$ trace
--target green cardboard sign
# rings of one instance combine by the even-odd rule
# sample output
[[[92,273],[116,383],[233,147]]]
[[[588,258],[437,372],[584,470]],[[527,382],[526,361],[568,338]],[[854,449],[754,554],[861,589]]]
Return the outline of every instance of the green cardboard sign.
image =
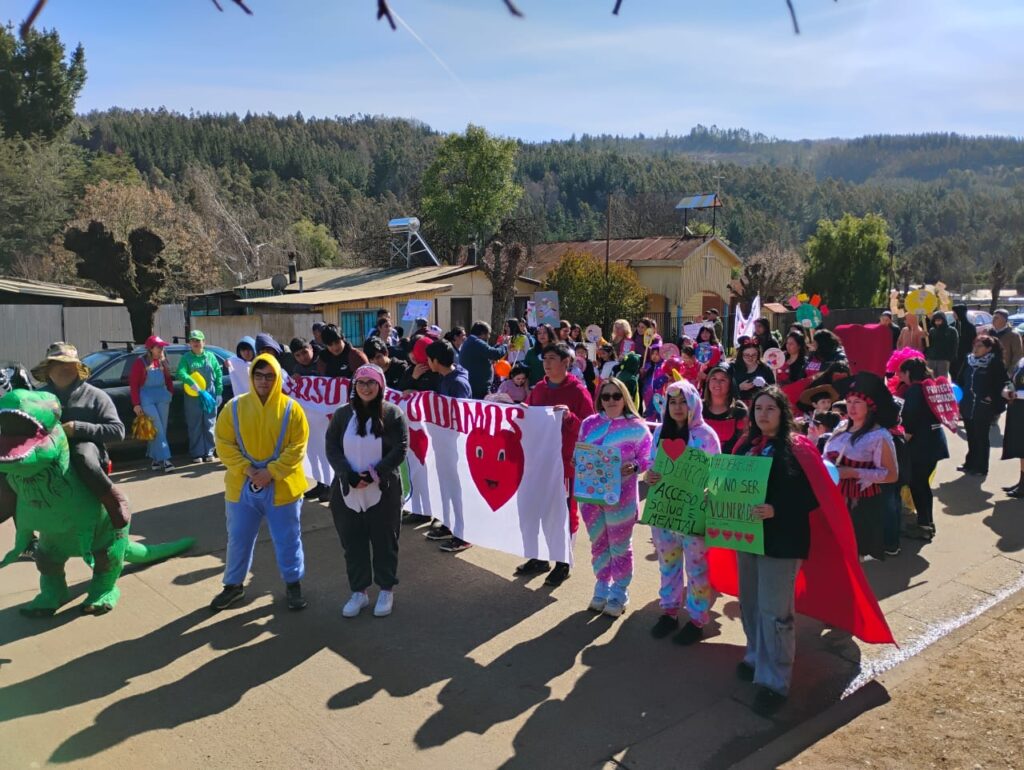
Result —
[[[710,547],[720,547],[764,556],[764,542],[763,521],[752,516],[751,507],[765,502],[767,482],[773,458],[741,455],[717,455],[712,457],[708,483],[708,499],[705,534],[706,544]]]
[[[705,533],[705,501],[704,494],[711,467],[711,455],[699,449],[690,447],[674,458],[668,455],[664,442],[658,448],[652,469],[663,477],[648,489],[641,523],[678,532],[685,535],[701,535]]]

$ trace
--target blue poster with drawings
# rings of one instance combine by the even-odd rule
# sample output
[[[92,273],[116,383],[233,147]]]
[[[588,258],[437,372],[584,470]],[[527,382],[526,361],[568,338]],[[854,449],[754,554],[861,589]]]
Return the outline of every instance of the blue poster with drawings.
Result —
[[[609,448],[587,443],[577,443],[574,454],[575,474],[573,495],[578,502],[602,505],[612,505],[618,502],[621,492],[621,470],[622,466],[621,451],[614,447]]]

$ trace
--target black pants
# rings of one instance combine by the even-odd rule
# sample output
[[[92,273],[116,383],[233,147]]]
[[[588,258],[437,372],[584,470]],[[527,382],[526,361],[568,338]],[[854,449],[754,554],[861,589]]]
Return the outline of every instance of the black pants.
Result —
[[[401,503],[399,494],[398,506],[383,500],[367,512],[359,513],[350,509],[340,500],[332,500],[331,509],[334,523],[344,550],[347,574],[351,591],[364,592],[373,582],[383,590],[391,590],[398,582],[397,576],[399,541],[401,526]]]
[[[930,485],[930,478],[937,464],[937,460],[923,461],[911,460],[910,479],[908,485],[916,510],[918,526],[933,526],[933,495]]]
[[[105,496],[113,487],[113,483],[107,475],[105,458],[96,444],[89,442],[83,442],[70,445],[70,463],[86,487],[98,498]]]
[[[992,420],[989,410],[977,409],[971,419],[964,419],[964,425],[968,445],[968,449],[964,465],[967,470],[984,474],[988,474],[990,449],[990,431]]]

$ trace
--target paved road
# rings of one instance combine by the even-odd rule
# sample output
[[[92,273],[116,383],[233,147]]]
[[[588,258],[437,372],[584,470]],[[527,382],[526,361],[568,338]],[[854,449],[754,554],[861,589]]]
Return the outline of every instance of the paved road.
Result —
[[[576,544],[576,574],[558,590],[511,577],[517,558],[477,548],[456,556],[441,553],[412,528],[403,531],[400,585],[393,617],[342,619],[339,608],[347,596],[341,550],[325,505],[307,504],[304,515],[309,610],[295,614],[285,610],[269,540],[259,543],[247,604],[214,616],[206,608],[218,588],[224,553],[221,472],[214,466],[191,466],[157,477],[139,465],[126,465],[117,474],[137,509],[132,534],[153,543],[191,533],[200,541],[192,554],[128,573],[122,579],[123,600],[114,613],[101,618],[81,617],[73,603],[52,619],[29,621],[15,609],[35,594],[34,565],[20,562],[0,573],[0,738],[4,767],[31,767],[50,761],[87,766],[294,766],[444,768],[728,767],[836,701],[862,670],[891,666],[892,649],[864,646],[805,617],[799,621],[798,656],[792,701],[774,721],[757,717],[748,709],[754,691],[732,677],[744,643],[735,599],[718,600],[706,642],[682,649],[647,635],[657,616],[658,565],[644,527],[634,536],[637,563],[630,612],[615,621],[585,611],[592,586],[585,533]],[[1015,463],[995,463],[987,481],[954,477],[964,447],[954,439],[954,457],[939,472],[938,536],[932,544],[908,543],[899,559],[865,565],[903,649],[913,651],[938,630],[1020,581],[1024,567],[1024,502],[1005,499],[998,487],[1016,478]],[[71,570],[77,602],[88,574],[83,564]],[[0,527],[0,542],[5,549],[13,534],[9,523]]]

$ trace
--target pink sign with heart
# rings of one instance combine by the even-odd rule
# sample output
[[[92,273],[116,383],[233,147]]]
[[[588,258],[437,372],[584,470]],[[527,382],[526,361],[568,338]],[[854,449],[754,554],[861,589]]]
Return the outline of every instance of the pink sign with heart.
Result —
[[[927,379],[921,382],[926,401],[929,407],[937,419],[952,432],[956,433],[959,416],[959,408],[950,383],[944,376],[933,379]]]

